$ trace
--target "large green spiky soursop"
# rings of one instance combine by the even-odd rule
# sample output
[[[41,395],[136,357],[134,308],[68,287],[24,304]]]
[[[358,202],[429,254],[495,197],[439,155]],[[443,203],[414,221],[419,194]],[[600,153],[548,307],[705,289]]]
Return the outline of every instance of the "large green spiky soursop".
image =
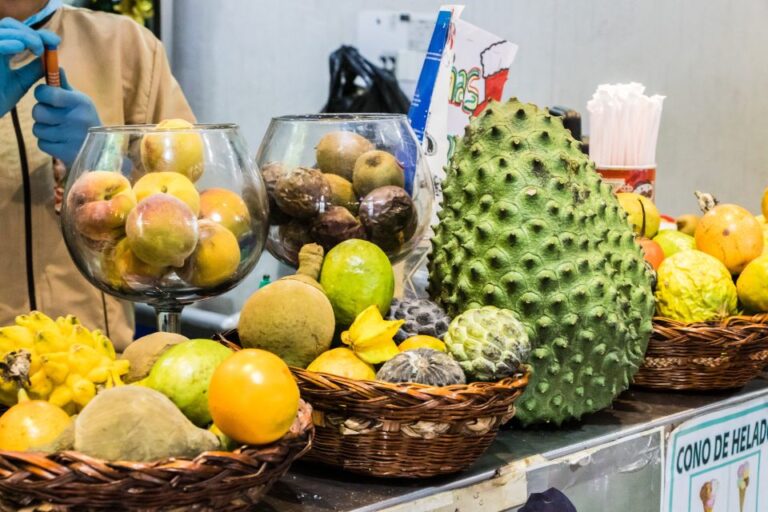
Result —
[[[513,99],[506,103],[492,102],[480,117],[472,120],[449,163],[443,188],[444,200],[430,258],[430,295],[453,317],[468,309],[489,305],[513,310],[525,325],[533,348],[529,362],[535,370],[517,409],[517,416],[522,423],[552,422],[556,424],[608,406],[618,393],[627,388],[644,355],[650,334],[654,300],[650,284],[651,277],[624,213],[609,186],[603,183],[586,156],[559,119],[543,109]]]

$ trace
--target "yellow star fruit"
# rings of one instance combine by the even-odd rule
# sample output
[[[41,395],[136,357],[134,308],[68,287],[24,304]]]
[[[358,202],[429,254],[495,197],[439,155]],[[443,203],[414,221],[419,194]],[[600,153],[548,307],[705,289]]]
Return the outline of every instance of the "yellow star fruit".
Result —
[[[355,319],[348,331],[344,331],[341,335],[342,342],[350,347],[360,359],[370,364],[377,364],[385,362],[399,353],[398,348],[393,339],[405,320],[384,320],[377,306],[373,304],[361,312]]]

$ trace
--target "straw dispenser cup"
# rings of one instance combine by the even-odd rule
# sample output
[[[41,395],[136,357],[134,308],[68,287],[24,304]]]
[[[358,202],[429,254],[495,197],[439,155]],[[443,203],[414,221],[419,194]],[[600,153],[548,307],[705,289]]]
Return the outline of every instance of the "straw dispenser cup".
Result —
[[[612,186],[615,192],[634,192],[645,196],[653,200],[655,196],[656,164],[656,149],[664,96],[656,95],[648,97],[644,94],[645,86],[635,82],[627,84],[606,84],[600,85],[587,105],[590,116],[590,140],[589,153],[604,181]]]

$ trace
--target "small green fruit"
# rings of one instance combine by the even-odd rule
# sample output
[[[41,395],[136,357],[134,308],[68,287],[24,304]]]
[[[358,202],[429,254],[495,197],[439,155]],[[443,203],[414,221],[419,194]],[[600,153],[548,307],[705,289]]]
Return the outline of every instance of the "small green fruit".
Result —
[[[333,307],[337,325],[344,326],[351,325],[359,313],[372,305],[376,305],[383,316],[387,314],[394,294],[394,272],[387,256],[377,245],[364,240],[352,239],[340,243],[328,252],[324,261],[320,277],[320,282]]]
[[[211,422],[207,394],[211,377],[216,367],[234,351],[212,340],[202,339],[194,339],[173,346],[164,352],[153,366],[148,376],[141,384],[167,395],[189,420],[199,426],[205,426]]]
[[[661,248],[667,258],[681,251],[694,250],[696,246],[694,237],[679,231],[673,230],[661,230],[653,239]]]

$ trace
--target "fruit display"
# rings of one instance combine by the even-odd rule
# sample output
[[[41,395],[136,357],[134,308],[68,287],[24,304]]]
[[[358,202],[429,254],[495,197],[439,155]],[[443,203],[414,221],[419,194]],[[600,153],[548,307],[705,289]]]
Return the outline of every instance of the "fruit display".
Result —
[[[27,394],[34,400],[45,400],[71,414],[81,410],[96,394],[97,390],[122,385],[122,377],[129,371],[129,361],[117,360],[112,342],[99,330],[87,330],[75,316],[58,317],[54,320],[41,312],[33,311],[28,314],[16,316],[15,324],[0,328],[0,401],[5,405],[11,406],[17,402],[20,392]]]
[[[485,306],[480,308],[468,310],[454,318],[444,338],[448,351],[459,364],[470,379],[478,381],[496,381],[518,372],[522,364],[528,361],[531,350],[531,346],[525,327],[513,312],[493,306]]]
[[[15,325],[0,328],[0,344],[6,352],[0,364],[3,405],[11,406],[0,416],[0,451],[33,451],[51,454],[59,451],[73,450],[104,461],[151,462],[175,458],[193,459],[204,452],[237,450],[244,445],[266,445],[283,437],[293,425],[299,411],[299,389],[285,362],[275,355],[262,350],[244,349],[237,352],[221,343],[206,339],[189,339],[173,333],[157,332],[138,339],[118,359],[108,339],[97,330],[89,331],[72,316],[52,319],[37,311],[16,318]],[[376,378],[371,368],[369,378]]]
[[[336,246],[326,255],[320,276],[320,283],[331,302],[337,323],[341,326],[349,326],[360,313],[372,304],[376,305],[382,314],[387,314],[394,295],[395,281],[394,271],[384,251],[371,242],[356,239],[346,241]]]
[[[396,335],[394,340],[401,342],[413,336],[424,335],[442,339],[447,331],[451,320],[441,307],[428,299],[393,299],[387,318],[405,321]]]
[[[695,196],[704,215],[685,214],[677,219],[677,229],[661,230],[653,239],[662,247],[665,257],[658,271],[656,289],[657,315],[681,322],[719,322],[730,316],[741,314],[754,314],[768,312],[765,287],[767,277],[765,254],[766,227],[762,216],[754,216],[744,207],[734,204],[721,203],[712,195],[696,191]]]
[[[716,258],[700,251],[695,250],[680,252],[666,259],[659,268],[656,292],[657,308],[660,315],[669,318],[686,322],[704,322],[722,319],[737,313],[737,292],[728,269]]]
[[[239,337],[244,347],[262,349],[275,353],[290,365],[304,367],[330,347],[336,325],[333,308],[323,288],[317,281],[323,260],[323,248],[316,244],[308,244],[301,249],[299,267],[295,275],[284,277],[257,290],[246,301],[240,313],[238,324]]]
[[[182,120],[170,119],[153,126],[108,127],[91,130],[79,156],[68,175],[62,211],[62,228],[67,247],[78,268],[91,283],[108,293],[128,300],[147,303],[176,317],[183,306],[227,291],[244,278],[256,263],[266,242],[268,202],[264,183],[250,161],[237,127],[233,125],[194,125]]]
[[[405,351],[395,356],[384,363],[377,373],[376,378],[381,381],[397,383],[415,383],[433,386],[446,386],[466,383],[466,378],[461,366],[450,356],[444,352],[427,348],[421,348]]]
[[[468,127],[447,168],[443,189],[444,200],[430,258],[430,294],[453,318],[471,308],[489,305],[514,311],[525,327],[532,346],[530,384],[520,401],[517,416],[524,424],[550,421],[558,424],[608,406],[617,394],[628,387],[643,358],[650,334],[654,302],[650,276],[625,214],[611,190],[601,179],[559,118],[550,116],[546,111],[513,99],[506,104],[492,103]]]
[[[267,187],[270,207],[270,231],[266,247],[279,260],[294,267],[298,265],[298,251],[307,243],[319,243],[328,252],[347,240],[366,240],[380,247],[389,259],[396,262],[416,246],[425,233],[431,214],[433,191],[432,179],[423,161],[420,147],[405,116],[355,114],[347,116],[335,114],[273,118],[256,159]]]

